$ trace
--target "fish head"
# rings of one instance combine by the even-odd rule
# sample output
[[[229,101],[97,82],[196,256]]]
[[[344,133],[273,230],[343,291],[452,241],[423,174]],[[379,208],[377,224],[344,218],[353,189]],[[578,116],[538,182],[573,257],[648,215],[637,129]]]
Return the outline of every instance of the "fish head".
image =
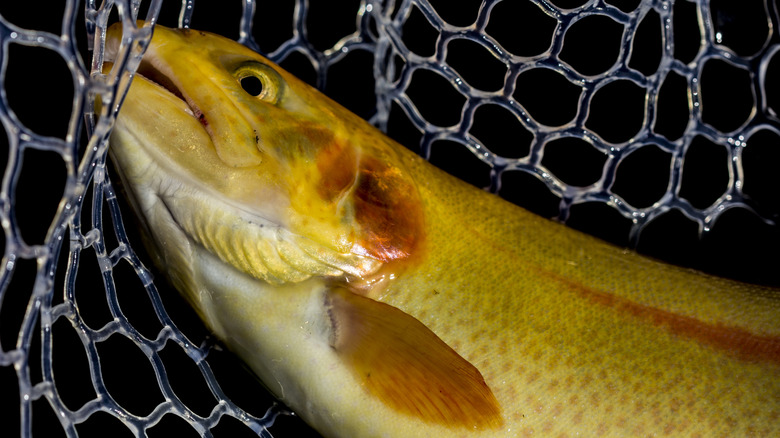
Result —
[[[383,293],[391,294],[403,268],[413,273],[425,245],[422,196],[411,174],[424,160],[386,138],[373,127],[263,57],[233,41],[203,32],[157,27],[118,116],[111,138],[110,153],[146,234],[151,257],[217,336],[241,356],[275,393],[323,431],[355,430],[354,436],[373,435],[366,430],[396,429],[398,418],[420,420],[436,431],[449,428],[496,428],[502,425],[500,406],[478,370],[414,317],[376,298]],[[382,413],[383,426],[377,426],[371,417],[348,419],[330,412],[353,411],[345,403]],[[108,31],[107,57],[118,60],[128,49],[118,47],[123,30],[115,26]],[[407,422],[407,430],[416,430],[419,422]]]
[[[403,157],[372,126],[262,56],[229,39],[205,32],[157,26],[120,112],[113,135],[111,153],[125,175],[161,174],[147,191],[162,202],[179,226],[203,245],[216,230],[207,230],[194,219],[182,217],[193,214],[191,205],[178,214],[175,204],[185,197],[193,198],[201,211],[233,209],[242,221],[226,220],[234,230],[264,225],[294,240],[308,253],[319,252],[318,258],[336,271],[359,277],[370,275],[385,263],[409,258],[421,247],[422,211],[414,182],[406,176]],[[108,60],[118,57],[122,28],[116,25],[108,29],[106,51]],[[295,274],[255,275],[262,278],[283,281],[300,276],[301,266],[295,266]],[[234,264],[246,271],[247,260],[235,260]],[[258,233],[250,230],[241,237],[245,241]],[[195,186],[202,194],[192,193]]]

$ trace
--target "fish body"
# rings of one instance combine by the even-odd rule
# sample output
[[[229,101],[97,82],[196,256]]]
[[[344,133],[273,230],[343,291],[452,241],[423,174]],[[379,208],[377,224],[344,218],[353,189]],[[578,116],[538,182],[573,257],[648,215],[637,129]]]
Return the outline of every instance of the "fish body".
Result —
[[[543,219],[445,174],[258,54],[226,38],[192,30],[173,30],[158,26],[116,123],[109,147],[156,263],[219,339],[247,363],[269,389],[323,435],[331,437],[386,437],[643,436],[776,436],[780,431],[780,293],[773,289],[739,283],[660,263]],[[111,28],[106,53],[117,53],[121,28]],[[241,82],[251,77],[260,81],[261,90],[246,91]]]

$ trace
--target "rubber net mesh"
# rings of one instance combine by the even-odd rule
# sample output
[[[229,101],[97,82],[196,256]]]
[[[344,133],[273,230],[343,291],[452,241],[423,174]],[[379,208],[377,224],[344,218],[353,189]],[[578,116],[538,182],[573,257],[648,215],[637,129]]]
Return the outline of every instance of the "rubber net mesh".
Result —
[[[130,74],[137,65],[152,28],[133,32],[111,76],[94,73],[101,60],[103,29],[118,19],[130,26],[136,16],[170,26],[187,26],[221,33],[263,52],[445,170],[534,211],[624,245],[677,262],[777,284],[772,268],[778,259],[754,254],[778,241],[773,221],[780,210],[774,173],[780,147],[778,9],[775,1],[605,1],[549,0],[462,2],[433,1],[267,2],[242,1],[76,1],[55,5],[38,2],[4,2],[0,9],[0,114],[4,167],[0,204],[3,255],[0,276],[0,428],[6,436],[160,435],[271,436],[300,426],[296,434],[314,434],[274,401],[245,369],[211,338],[182,300],[161,281],[153,281],[127,208],[113,186],[106,141]],[[99,121],[90,108],[98,93],[113,101]]]

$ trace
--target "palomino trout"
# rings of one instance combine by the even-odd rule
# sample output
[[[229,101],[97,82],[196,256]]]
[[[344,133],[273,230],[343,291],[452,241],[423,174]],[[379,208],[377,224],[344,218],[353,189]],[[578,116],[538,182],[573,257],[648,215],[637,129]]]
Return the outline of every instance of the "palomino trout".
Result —
[[[195,30],[172,30],[158,26],[112,132],[110,152],[147,237],[148,248],[158,267],[186,298],[214,334],[253,370],[273,393],[322,434],[329,437],[714,436],[780,436],[780,292],[722,279],[654,261],[543,219],[445,174],[274,64],[232,40]],[[107,52],[116,54],[122,29],[111,28]]]

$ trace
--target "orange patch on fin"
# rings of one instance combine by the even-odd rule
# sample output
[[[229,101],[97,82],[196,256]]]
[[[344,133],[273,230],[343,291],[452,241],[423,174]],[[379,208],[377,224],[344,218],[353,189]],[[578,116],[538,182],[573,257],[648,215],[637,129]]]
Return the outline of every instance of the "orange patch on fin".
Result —
[[[356,219],[360,225],[363,236],[358,247],[354,248],[353,252],[369,256],[382,261],[408,258],[418,246],[424,229],[421,204],[415,187],[403,178],[399,170],[389,166],[374,158],[362,158],[357,183],[353,196]]]
[[[334,330],[331,345],[350,365],[367,390],[393,409],[429,422],[447,426],[483,429],[500,427],[503,423],[499,404],[477,369],[453,350],[422,323],[395,307],[354,294],[342,288],[335,287],[329,291],[326,300]]]

